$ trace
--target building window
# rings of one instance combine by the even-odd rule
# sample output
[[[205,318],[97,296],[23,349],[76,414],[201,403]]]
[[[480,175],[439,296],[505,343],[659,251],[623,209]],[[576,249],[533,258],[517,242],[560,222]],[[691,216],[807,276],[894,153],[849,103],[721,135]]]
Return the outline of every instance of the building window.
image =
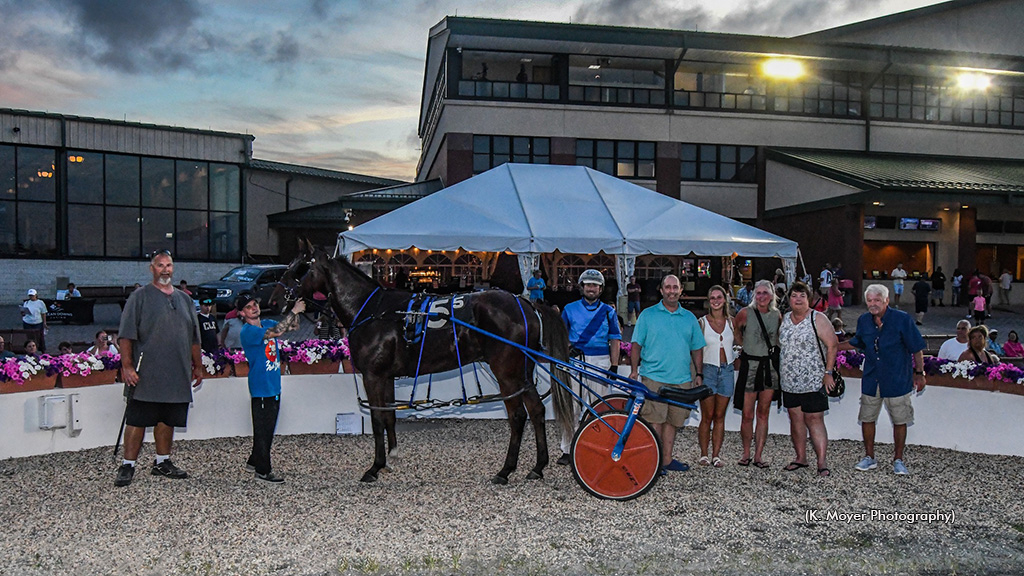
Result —
[[[665,76],[666,65],[664,60],[612,57],[598,57],[587,55],[571,55],[569,59],[569,87],[568,100],[573,102],[665,106]]]
[[[536,164],[550,164],[550,139],[537,137],[503,136],[495,136],[475,135],[473,145],[473,166],[475,175],[509,162]]]
[[[81,256],[138,258],[166,249],[179,258],[201,260],[236,260],[240,254],[240,167],[233,165],[70,150],[67,154],[68,255]]]
[[[832,71],[822,71],[806,81],[774,82],[768,85],[770,103],[775,112],[841,117],[860,117],[862,112],[861,97],[861,77],[859,73]]]
[[[756,147],[746,146],[703,144],[691,144],[683,143],[680,150],[681,164],[681,181],[714,181],[752,183],[756,182]]]
[[[458,96],[493,99],[534,100],[558,100],[560,96],[558,77],[557,59],[551,55],[527,53],[510,53],[475,51],[466,50],[462,54],[462,65]]]
[[[683,65],[674,74],[674,105],[680,107],[727,109],[763,111],[767,110],[767,86],[765,80],[757,76],[749,66],[710,63],[702,64]]]
[[[655,142],[597,140],[579,139],[576,147],[577,165],[586,166],[617,177],[637,179],[653,179],[655,175]]]
[[[56,194],[58,177],[55,162],[55,153],[54,149],[5,146],[0,146],[0,251],[7,254],[38,256],[57,255],[57,227]]]
[[[989,88],[982,92],[966,91],[957,86],[953,80],[944,78],[901,75],[885,75],[870,90],[870,114],[875,118],[943,123],[985,125],[1000,127],[1024,127],[1024,86],[1013,84],[1006,77],[997,77]]]

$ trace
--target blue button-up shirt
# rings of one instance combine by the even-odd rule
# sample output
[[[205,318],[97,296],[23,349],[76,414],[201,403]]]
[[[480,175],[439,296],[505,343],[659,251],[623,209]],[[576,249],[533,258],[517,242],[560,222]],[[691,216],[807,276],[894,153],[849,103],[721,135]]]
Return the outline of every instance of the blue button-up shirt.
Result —
[[[859,317],[855,336],[848,341],[855,347],[862,350],[865,355],[864,369],[862,381],[862,393],[874,397],[880,388],[882,398],[897,397],[910,393],[913,389],[913,355],[925,349],[926,344],[911,316],[903,311],[888,307],[882,318],[882,326],[877,326],[872,315],[868,312]]]

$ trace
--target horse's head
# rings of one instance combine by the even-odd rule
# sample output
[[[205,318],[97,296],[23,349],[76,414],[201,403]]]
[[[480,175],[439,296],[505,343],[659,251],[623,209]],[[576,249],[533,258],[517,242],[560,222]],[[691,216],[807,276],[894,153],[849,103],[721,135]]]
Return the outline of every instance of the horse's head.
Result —
[[[326,277],[326,264],[330,257],[324,250],[313,246],[308,240],[303,238],[299,240],[299,254],[289,265],[270,298],[269,305],[273,308],[280,307],[280,313],[285,312],[298,299],[312,299],[315,292],[320,292],[326,295],[328,291]]]

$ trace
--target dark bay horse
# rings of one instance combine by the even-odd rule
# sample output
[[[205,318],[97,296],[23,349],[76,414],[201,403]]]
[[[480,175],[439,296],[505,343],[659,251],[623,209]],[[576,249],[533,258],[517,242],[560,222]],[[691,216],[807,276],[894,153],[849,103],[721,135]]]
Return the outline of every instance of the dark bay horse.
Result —
[[[280,303],[300,297],[309,298],[317,291],[327,295],[330,307],[349,330],[349,344],[353,366],[361,373],[369,405],[375,444],[374,462],[361,481],[374,482],[386,464],[386,457],[396,446],[394,409],[396,377],[443,372],[476,361],[487,361],[499,384],[511,430],[505,464],[490,481],[504,485],[516,467],[527,416],[533,423],[537,448],[537,461],[527,479],[539,479],[549,461],[545,428],[545,408],[533,381],[533,362],[522,351],[447,320],[446,313],[471,319],[470,324],[506,339],[546,353],[557,360],[568,361],[568,333],[558,314],[548,306],[537,305],[501,290],[440,297],[429,306],[432,313],[418,339],[410,339],[407,320],[417,316],[408,314],[415,293],[386,289],[342,257],[335,258],[306,242],[301,243],[300,255],[290,264],[270,302]],[[551,386],[557,422],[569,430],[574,426],[571,395],[554,381]],[[569,382],[564,372],[553,372],[562,382]]]

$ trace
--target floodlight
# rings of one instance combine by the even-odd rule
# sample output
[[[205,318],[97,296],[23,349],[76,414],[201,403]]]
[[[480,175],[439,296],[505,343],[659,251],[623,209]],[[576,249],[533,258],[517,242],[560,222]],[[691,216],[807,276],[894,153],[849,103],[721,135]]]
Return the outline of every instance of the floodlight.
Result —
[[[804,73],[803,65],[798,61],[793,59],[773,58],[763,62],[762,67],[762,71],[766,76],[779,79],[795,79],[801,77]]]

